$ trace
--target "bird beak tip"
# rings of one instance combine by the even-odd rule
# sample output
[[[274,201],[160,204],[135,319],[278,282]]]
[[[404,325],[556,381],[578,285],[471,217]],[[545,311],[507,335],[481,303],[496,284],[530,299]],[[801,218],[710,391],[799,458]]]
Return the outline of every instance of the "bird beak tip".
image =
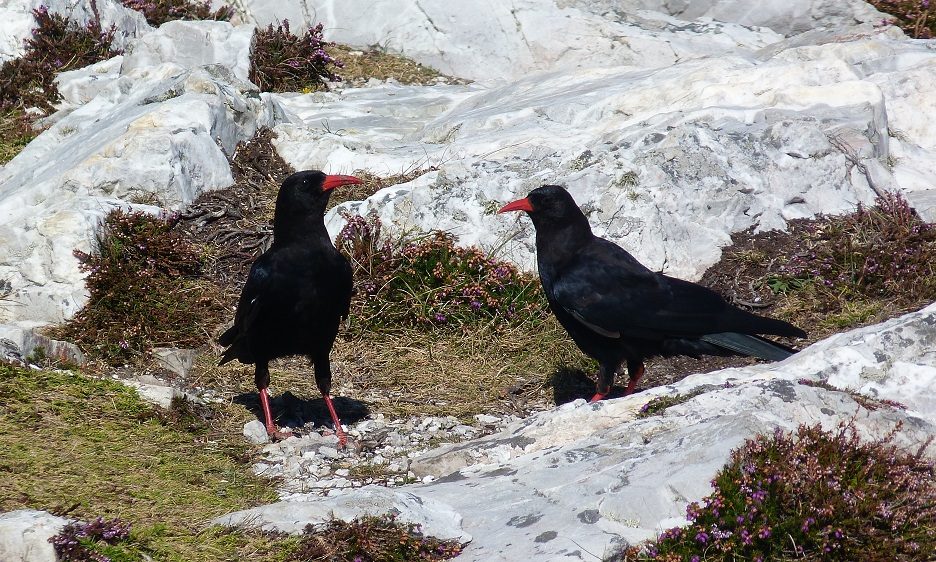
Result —
[[[361,179],[350,175],[327,175],[323,183],[322,188],[323,191],[327,191],[344,185],[355,184],[362,184],[363,182]]]
[[[523,198],[509,203],[505,205],[497,211],[498,214],[513,211],[521,211],[532,212],[533,210],[532,206],[527,198]]]

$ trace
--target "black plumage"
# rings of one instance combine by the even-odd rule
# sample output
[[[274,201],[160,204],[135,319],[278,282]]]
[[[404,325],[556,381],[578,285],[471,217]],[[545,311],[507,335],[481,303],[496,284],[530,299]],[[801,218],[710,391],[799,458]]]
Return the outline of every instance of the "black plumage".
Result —
[[[220,365],[235,359],[243,363],[255,365],[255,380],[259,393],[267,431],[273,438],[281,435],[272,421],[267,391],[270,380],[269,362],[274,359],[294,355],[306,355],[313,364],[316,383],[326,403],[342,446],[346,440],[330,397],[331,373],[329,354],[337,334],[341,319],[348,315],[352,290],[352,271],[348,260],[337,251],[330,239],[324,224],[324,213],[331,189],[347,184],[362,183],[353,176],[327,175],[319,171],[301,171],[286,178],[279,191],[274,212],[272,246],[253,262],[239,300],[233,325],[219,337],[219,343],[225,347]]]
[[[643,361],[654,356],[744,355],[779,361],[796,351],[759,335],[764,334],[804,338],[807,333],[786,322],[749,313],[728,303],[717,293],[700,285],[651,271],[618,245],[593,234],[587,219],[566,190],[560,186],[546,185],[532,191],[527,197],[504,206],[499,212],[524,211],[528,213],[536,230],[537,263],[542,284],[552,311],[582,351],[599,362],[597,392],[592,400],[599,400],[607,396],[615,376],[626,364],[630,377],[625,395],[633,391],[644,370]]]

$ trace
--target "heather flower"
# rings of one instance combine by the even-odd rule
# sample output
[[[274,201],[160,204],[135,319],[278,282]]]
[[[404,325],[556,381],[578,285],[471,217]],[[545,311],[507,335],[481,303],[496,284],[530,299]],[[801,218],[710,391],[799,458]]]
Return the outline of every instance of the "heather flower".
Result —
[[[835,432],[826,432],[819,426],[802,426],[792,435],[778,429],[771,435],[757,437],[732,453],[731,462],[712,480],[716,491],[699,502],[687,505],[687,516],[691,522],[683,533],[664,532],[651,547],[657,560],[690,560],[703,554],[712,561],[802,558],[837,560],[914,560],[918,552],[936,550],[936,538],[926,531],[928,523],[936,519],[936,467],[922,458],[903,452],[891,443],[897,430],[882,441],[862,444],[853,425],[846,422]],[[851,536],[862,537],[858,540],[847,540]]]

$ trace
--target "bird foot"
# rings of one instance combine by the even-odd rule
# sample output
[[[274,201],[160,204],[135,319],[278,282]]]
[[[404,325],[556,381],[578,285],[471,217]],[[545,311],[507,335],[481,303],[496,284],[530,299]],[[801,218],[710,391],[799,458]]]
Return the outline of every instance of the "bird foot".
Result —
[[[280,441],[292,436],[292,431],[282,431],[275,426],[267,426],[267,433],[269,437],[272,442]]]
[[[603,393],[597,392],[596,393],[589,401],[589,403],[594,403],[605,399],[607,395],[607,393]]]

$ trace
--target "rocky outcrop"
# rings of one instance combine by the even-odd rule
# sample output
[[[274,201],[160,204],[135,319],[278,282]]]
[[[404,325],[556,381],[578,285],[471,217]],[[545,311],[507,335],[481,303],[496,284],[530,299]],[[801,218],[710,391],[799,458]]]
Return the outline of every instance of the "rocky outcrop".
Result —
[[[447,537],[459,536],[446,526],[455,523],[473,540],[459,558],[472,561],[536,559],[545,561],[589,560],[606,555],[624,543],[634,543],[655,537],[661,530],[685,523],[685,505],[708,495],[713,474],[726,463],[730,452],[757,434],[819,423],[832,430],[843,420],[852,420],[866,439],[882,438],[902,423],[896,443],[915,451],[936,433],[936,356],[931,352],[936,341],[936,305],[879,325],[840,334],[811,346],[783,362],[690,376],[674,385],[655,388],[624,398],[587,405],[582,399],[510,424],[504,431],[457,445],[448,445],[416,457],[409,466],[417,477],[435,477],[432,482],[378,491],[372,487],[293,496],[287,501],[230,515],[218,521],[227,524],[247,524],[296,533],[308,522],[326,522],[332,513],[347,520],[391,505],[405,521],[445,522],[436,528]],[[702,393],[655,416],[638,418],[641,407],[655,396]],[[866,398],[899,401],[906,409],[880,404],[868,410]],[[936,459],[936,448],[930,446],[925,453]]]

